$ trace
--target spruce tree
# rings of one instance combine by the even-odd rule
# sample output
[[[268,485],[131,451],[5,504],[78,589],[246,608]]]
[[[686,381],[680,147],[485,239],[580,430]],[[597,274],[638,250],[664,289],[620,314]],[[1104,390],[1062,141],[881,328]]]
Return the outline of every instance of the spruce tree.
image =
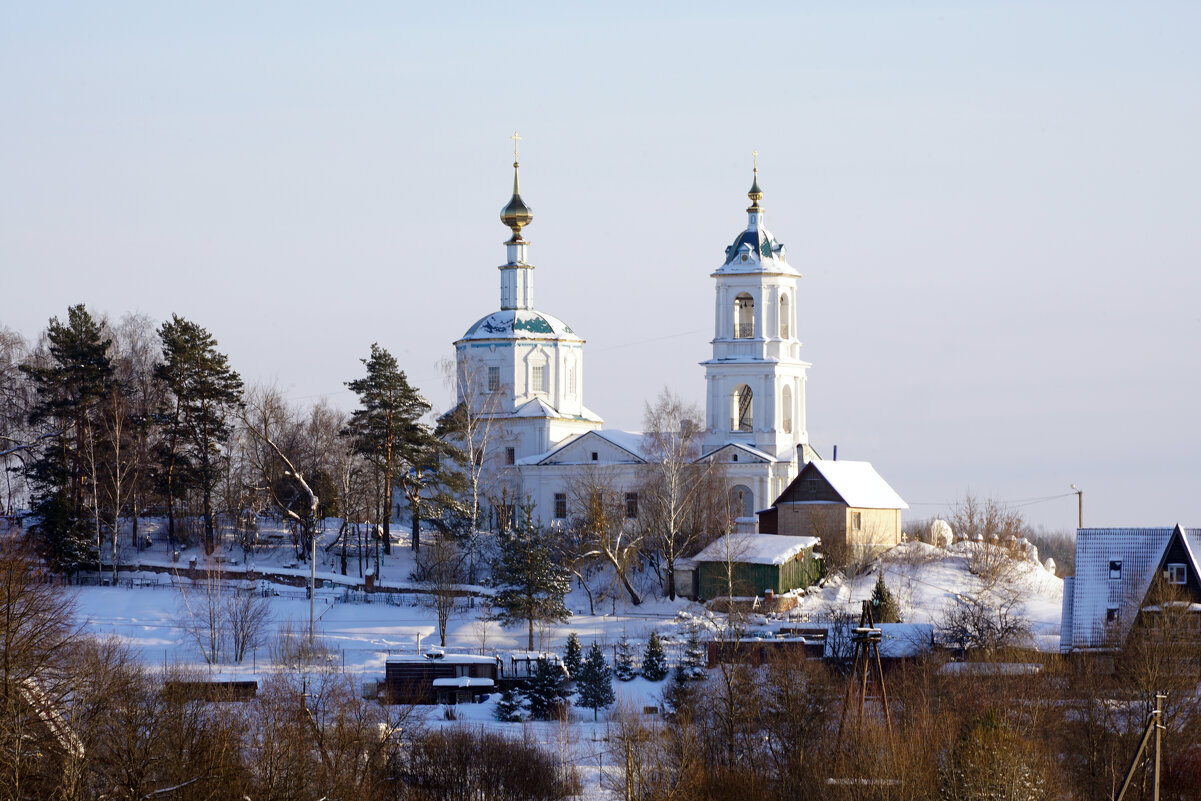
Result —
[[[600,645],[594,641],[589,650],[587,657],[582,664],[577,681],[579,700],[578,705],[592,709],[594,713],[594,721],[596,721],[598,709],[612,704],[616,700],[612,684],[612,672],[605,660]]]
[[[694,622],[690,622],[687,627],[687,638],[677,669],[686,680],[699,680],[705,678],[706,673],[707,655],[705,647],[700,637],[700,627]]]
[[[20,366],[20,370],[28,375],[37,394],[28,421],[45,432],[42,445],[36,449],[29,470],[35,519],[32,529],[44,557],[53,569],[73,574],[94,557],[97,518],[94,461],[100,400],[110,391],[113,369],[108,353],[111,340],[103,338],[102,327],[82,304],[70,307],[66,324],[52,317],[47,330],[48,356]]]
[[[576,681],[580,675],[583,664],[583,659],[582,648],[576,633],[572,632],[568,637],[565,648],[564,665],[567,669],[569,676],[572,681]]]
[[[614,675],[619,681],[626,682],[633,680],[638,674],[633,657],[633,648],[624,632],[616,645]]]
[[[876,623],[897,623],[902,622],[899,605],[894,596],[884,583],[883,572],[879,571],[876,584],[871,597],[872,615]]]
[[[528,699],[528,707],[532,720],[550,720],[559,716],[568,704],[567,678],[561,664],[554,660],[541,657],[537,660],[535,671],[527,682],[525,691]]]
[[[643,657],[641,675],[649,681],[656,682],[663,680],[668,674],[668,669],[665,654],[659,637],[656,632],[652,632],[648,640],[646,649]]]
[[[525,622],[528,627],[528,647],[532,652],[534,645],[534,621],[564,622],[570,614],[564,603],[564,598],[571,588],[568,571],[555,559],[550,538],[524,514],[513,530],[499,537],[500,557],[493,567],[492,584],[498,588],[493,601],[499,620],[507,627]]]
[[[495,709],[495,718],[501,722],[520,722],[525,708],[525,702],[519,691],[511,687],[503,691]]]

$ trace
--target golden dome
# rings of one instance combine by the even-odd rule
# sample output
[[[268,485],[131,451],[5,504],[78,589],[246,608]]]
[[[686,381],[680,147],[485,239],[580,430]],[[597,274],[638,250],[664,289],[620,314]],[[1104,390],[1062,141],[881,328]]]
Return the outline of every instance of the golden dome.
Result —
[[[509,202],[502,210],[500,216],[502,223],[510,228],[513,232],[513,236],[508,242],[515,243],[524,241],[521,235],[522,228],[532,222],[533,216],[532,209],[521,199],[519,191],[518,168],[518,162],[514,161],[514,179],[513,194]]]
[[[763,198],[763,193],[757,182],[757,166],[753,174],[753,183],[748,193],[748,197],[752,202],[751,207],[747,209],[748,212],[755,211],[760,211],[759,201]]]

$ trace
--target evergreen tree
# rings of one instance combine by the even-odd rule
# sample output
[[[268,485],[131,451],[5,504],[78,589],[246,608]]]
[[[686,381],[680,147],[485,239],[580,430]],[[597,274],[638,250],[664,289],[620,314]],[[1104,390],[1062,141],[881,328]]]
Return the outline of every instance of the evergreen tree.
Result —
[[[377,343],[372,343],[370,357],[361,360],[367,370],[367,377],[346,382],[346,386],[359,396],[361,407],[353,412],[347,433],[352,436],[357,450],[375,461],[383,473],[382,505],[386,512],[383,516],[384,536],[384,553],[391,554],[390,522],[392,490],[396,479],[412,467],[429,465],[429,451],[437,445],[431,432],[420,420],[430,409],[430,405],[408,381],[395,358]],[[419,516],[415,500],[410,499],[415,526],[419,525]],[[418,541],[414,531],[414,545]]]
[[[694,622],[690,622],[687,627],[687,637],[682,655],[676,667],[677,672],[681,673],[686,680],[697,680],[704,679],[706,674],[707,655],[704,644],[701,640],[699,626]]]
[[[45,558],[54,569],[73,574],[94,556],[97,533],[95,449],[99,402],[109,393],[113,370],[108,354],[111,340],[102,338],[102,325],[93,319],[83,304],[70,307],[66,324],[52,317],[47,330],[48,356],[19,367],[31,379],[36,395],[29,419],[31,425],[44,429],[44,444],[35,451],[29,470],[36,523],[31,527]]]
[[[616,645],[616,649],[614,669],[614,675],[619,681],[626,682],[633,680],[638,674],[633,657],[633,647],[624,632]]]
[[[525,708],[525,702],[519,691],[512,687],[503,691],[495,709],[495,716],[498,721],[505,722],[520,722]]]
[[[568,703],[567,679],[562,665],[555,660],[541,657],[537,660],[535,671],[526,684],[526,694],[531,718],[537,720],[549,720],[557,718],[565,709]]]
[[[690,712],[699,698],[698,685],[687,674],[682,663],[678,663],[672,673],[672,678],[663,692],[663,701],[668,715],[675,717]]]
[[[175,532],[175,499],[189,483],[201,493],[204,543],[207,554],[215,549],[215,514],[212,498],[222,473],[225,454],[223,448],[228,441],[232,430],[230,418],[235,407],[241,403],[243,385],[239,374],[231,369],[226,356],[218,352],[216,339],[202,327],[176,315],[159,328],[164,361],[155,369],[155,377],[170,391],[170,408],[166,416],[165,450],[162,458],[168,508],[168,537],[173,543]]]
[[[576,681],[580,675],[583,664],[583,659],[582,648],[576,633],[571,632],[568,637],[566,644],[564,660],[564,664],[572,681]]]
[[[528,624],[528,649],[534,650],[534,621],[564,622],[570,614],[564,603],[564,598],[571,588],[568,571],[554,558],[549,537],[529,519],[529,514],[525,514],[513,530],[499,537],[500,557],[493,567],[492,583],[500,589],[494,597],[494,604],[498,611],[497,617],[506,627],[524,622]]]
[[[594,641],[590,647],[587,657],[583,662],[578,675],[577,683],[579,698],[579,706],[590,708],[594,711],[594,721],[597,721],[597,712],[599,708],[610,706],[616,700],[612,684],[612,671],[605,660],[600,645]]]
[[[668,674],[668,669],[665,654],[659,637],[656,632],[652,632],[648,640],[642,663],[641,675],[649,681],[657,682],[663,680]]]
[[[878,575],[876,584],[871,597],[872,615],[876,623],[897,623],[902,622],[899,604],[884,582],[882,570]]]

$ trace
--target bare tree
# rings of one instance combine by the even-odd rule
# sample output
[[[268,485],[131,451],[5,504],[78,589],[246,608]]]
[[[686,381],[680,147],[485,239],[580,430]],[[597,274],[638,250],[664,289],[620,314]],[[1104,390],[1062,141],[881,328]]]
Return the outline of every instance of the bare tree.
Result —
[[[578,532],[578,540],[582,545],[581,557],[595,556],[602,557],[614,568],[616,578],[624,588],[633,605],[640,605],[643,599],[630,582],[629,571],[639,565],[644,533],[627,514],[626,489],[619,484],[613,472],[607,468],[585,466],[577,471],[570,481],[568,489],[569,500],[576,514],[571,524]]]
[[[460,586],[464,578],[464,553],[454,541],[445,537],[438,537],[419,553],[416,560],[417,566],[415,577],[426,590],[422,601],[435,612],[441,646],[445,647],[447,624],[462,594]]]
[[[679,558],[692,554],[709,537],[721,529],[720,518],[726,512],[724,503],[714,504],[715,498],[724,501],[724,477],[720,463],[715,460],[700,460],[702,439],[705,429],[704,418],[699,408],[684,401],[664,387],[653,405],[646,403],[643,420],[643,442],[648,458],[639,492],[639,523],[645,532],[649,545],[660,559],[666,580],[666,593],[673,601],[676,597],[675,564]]]
[[[247,654],[263,644],[265,631],[271,619],[271,606],[269,600],[251,587],[247,587],[227,594],[221,611],[225,629],[229,642],[229,656],[234,663],[241,664]]]

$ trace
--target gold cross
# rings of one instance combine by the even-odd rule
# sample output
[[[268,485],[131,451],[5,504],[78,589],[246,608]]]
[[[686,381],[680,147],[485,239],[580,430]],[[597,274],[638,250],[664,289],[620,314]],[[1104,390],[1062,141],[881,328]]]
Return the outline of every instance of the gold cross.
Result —
[[[757,173],[757,164],[758,152],[756,148],[752,153],[754,161],[754,169]]]
[[[514,140],[514,155],[515,161],[518,161],[518,143],[521,138],[516,131],[510,138]]]

